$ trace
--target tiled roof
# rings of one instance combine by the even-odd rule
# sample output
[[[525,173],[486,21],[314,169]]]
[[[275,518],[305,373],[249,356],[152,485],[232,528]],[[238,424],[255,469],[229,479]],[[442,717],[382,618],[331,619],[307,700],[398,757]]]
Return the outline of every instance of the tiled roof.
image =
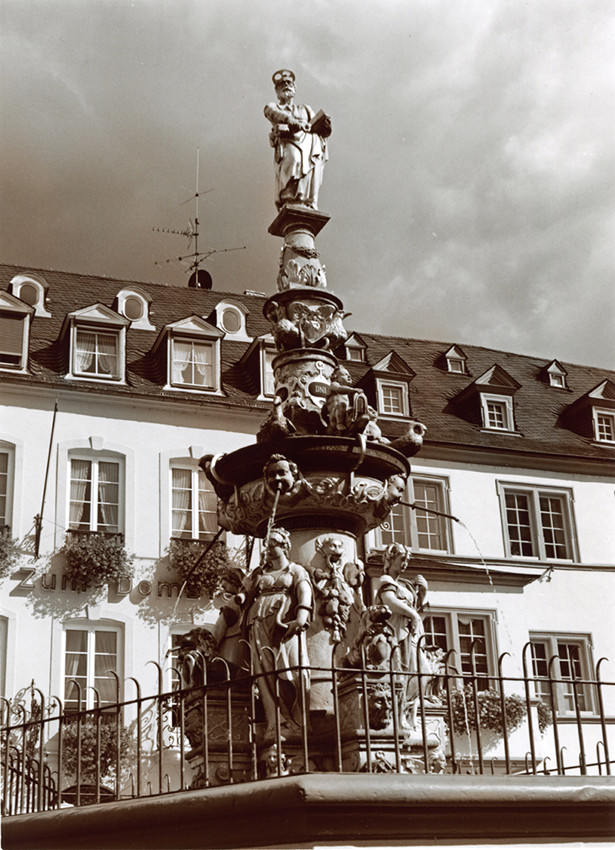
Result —
[[[456,341],[429,341],[371,334],[360,330],[361,340],[367,345],[365,362],[345,361],[355,383],[364,379],[369,370],[394,350],[416,374],[409,384],[412,415],[428,426],[426,443],[439,443],[518,452],[614,459],[615,449],[597,444],[568,427],[564,414],[568,407],[607,378],[615,382],[615,374],[609,370],[561,362],[567,373],[567,389],[550,387],[544,371],[550,360],[463,344],[468,374],[446,372],[443,355]],[[141,397],[163,397],[203,405],[201,394],[163,391],[164,377],[159,360],[151,354],[163,326],[195,314],[209,319],[217,303],[229,299],[247,307],[247,334],[255,338],[271,331],[262,313],[264,297],[208,290],[184,288],[0,264],[0,290],[8,290],[11,279],[18,273],[32,272],[48,283],[48,305],[52,318],[34,317],[31,328],[30,375],[0,373],[1,381],[66,387],[67,344],[59,337],[66,314],[99,302],[111,308],[120,290],[136,286],[151,298],[150,320],[157,331],[129,329],[127,333],[127,387],[91,382],[79,382],[79,389]],[[514,395],[515,423],[519,436],[486,431],[455,402],[463,391],[496,363],[521,385]],[[235,405],[248,408],[269,406],[255,401],[253,383],[240,361],[250,343],[223,340],[221,369],[224,398],[207,396],[207,403]],[[380,422],[385,432],[395,436],[396,426]]]

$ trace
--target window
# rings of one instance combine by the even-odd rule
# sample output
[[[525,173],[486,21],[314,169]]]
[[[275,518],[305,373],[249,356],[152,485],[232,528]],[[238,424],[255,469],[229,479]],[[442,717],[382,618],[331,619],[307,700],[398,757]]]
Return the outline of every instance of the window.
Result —
[[[217,514],[217,497],[204,472],[200,468],[183,466],[172,466],[171,471],[171,535],[176,538],[199,539],[207,539],[218,531]]]
[[[119,332],[102,332],[91,329],[76,328],[74,342],[73,374],[82,376],[119,379],[120,375],[119,362]]]
[[[0,369],[6,369],[20,371],[25,371],[27,367],[30,321],[35,308],[24,303],[6,291],[0,291]]]
[[[5,445],[0,445],[0,533],[6,532],[10,529],[12,518],[11,514],[14,454],[12,449]]]
[[[225,338],[240,341],[249,342],[253,340],[248,336],[246,328],[246,317],[248,312],[244,305],[229,301],[222,301],[217,304],[215,308],[215,324],[224,334]]]
[[[505,396],[496,396],[481,394],[483,428],[504,431],[514,431],[513,403],[512,398]]]
[[[275,394],[275,386],[273,364],[273,360],[277,355],[277,350],[273,348],[264,346],[262,350],[262,394],[268,397],[273,397]]]
[[[119,461],[72,458],[70,462],[69,529],[79,531],[116,533],[120,531],[120,522],[121,466]]]
[[[615,442],[615,411],[603,410],[593,408],[594,429],[595,439],[600,442]]]
[[[408,388],[406,383],[378,380],[378,388],[379,412],[384,415],[399,416],[408,416]]]
[[[550,386],[560,388],[566,388],[566,379],[565,375],[557,373],[550,373]]]
[[[172,339],[172,347],[171,384],[178,386],[190,386],[205,389],[216,389],[215,370],[215,346],[213,342],[176,339]]]
[[[451,357],[447,358],[448,371],[453,373],[466,374],[465,362],[464,360]]]
[[[537,696],[554,708],[557,714],[576,714],[574,679],[581,680],[590,678],[590,672],[593,668],[591,658],[591,649],[589,636],[547,635],[531,635],[531,645],[533,676],[537,678],[534,687]],[[576,684],[576,699],[580,712],[594,712],[594,698],[591,686],[584,684]],[[552,684],[548,681],[550,665],[551,670]]]
[[[426,645],[441,648],[445,653],[453,649],[456,654],[451,656],[450,665],[456,668],[459,673],[472,674],[472,647],[474,643],[474,667],[479,676],[494,675],[495,642],[494,615],[492,612],[487,613],[454,611],[434,611],[430,609],[430,613],[424,617],[424,627],[426,638]],[[478,678],[477,685],[481,691],[490,688],[489,680],[485,678]]]
[[[114,704],[117,698],[116,681],[112,673],[118,674],[121,681],[120,656],[122,634],[118,627],[96,624],[65,626],[64,679],[64,704],[67,712],[96,707],[95,693],[92,688],[98,693],[100,706]]]
[[[155,326],[150,323],[149,316],[149,312],[151,299],[149,295],[143,291],[136,289],[124,289],[119,292],[117,296],[117,309],[120,314],[130,321],[130,327],[133,328],[147,330],[155,330]]]
[[[413,510],[404,505],[398,505],[393,508],[389,516],[376,532],[377,545],[384,547],[396,542],[406,545],[411,545],[413,549],[428,552],[451,552],[451,543],[450,520],[441,514],[449,513],[448,506],[448,485],[447,480],[420,476],[413,476],[409,484],[410,495],[408,500],[416,506]]]
[[[44,317],[50,317],[51,313],[46,309],[45,304],[47,289],[47,285],[43,278],[30,274],[18,274],[11,281],[11,291],[14,296],[34,308],[34,315]]]
[[[514,486],[498,485],[503,512],[507,555],[513,557],[566,560],[573,560],[575,556],[571,492],[532,488],[518,488]]]

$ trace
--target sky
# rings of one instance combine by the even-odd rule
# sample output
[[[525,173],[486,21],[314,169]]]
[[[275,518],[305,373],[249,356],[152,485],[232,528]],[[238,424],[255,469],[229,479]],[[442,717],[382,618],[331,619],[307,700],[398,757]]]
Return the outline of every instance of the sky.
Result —
[[[615,91],[615,4],[608,0],[200,0],[0,0],[0,261],[28,268],[45,268],[184,286],[188,275],[177,258],[192,251],[184,237],[156,231],[156,227],[184,231],[195,216],[196,161],[199,150],[199,249],[217,251],[205,263],[218,291],[275,293],[280,240],[266,232],[275,217],[273,163],[263,106],[274,98],[271,73],[286,66],[296,73],[298,101],[331,114],[333,129],[318,207],[332,217],[317,241],[330,289],[344,300],[347,329],[490,347],[586,365],[615,367]]]

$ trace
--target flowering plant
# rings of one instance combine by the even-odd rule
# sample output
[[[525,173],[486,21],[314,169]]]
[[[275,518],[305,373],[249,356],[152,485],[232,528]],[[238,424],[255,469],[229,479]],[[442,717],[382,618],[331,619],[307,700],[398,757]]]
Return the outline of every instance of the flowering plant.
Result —
[[[16,564],[19,558],[19,548],[17,538],[11,538],[8,533],[0,533],[0,579],[5,578]]]
[[[126,554],[121,535],[95,532],[87,533],[77,533],[69,530],[60,552],[66,559],[66,576],[78,591],[101,590],[112,581],[117,580],[130,573],[133,557]]]
[[[459,734],[464,734],[473,729],[477,729],[477,720],[473,689],[468,684],[465,689],[454,690],[451,694],[451,702],[454,731]],[[494,690],[477,691],[478,719],[481,729],[486,729],[498,733],[500,737],[504,735],[502,708],[500,694]],[[504,702],[507,732],[511,732],[520,726],[527,712],[525,700],[520,695],[512,694],[504,697]]]
[[[215,594],[222,580],[228,572],[230,565],[226,544],[221,541],[217,541],[207,550],[209,544],[205,541],[175,538],[170,541],[168,549],[171,566],[175,569],[181,579],[186,582],[187,594],[197,596],[202,590],[211,597]]]

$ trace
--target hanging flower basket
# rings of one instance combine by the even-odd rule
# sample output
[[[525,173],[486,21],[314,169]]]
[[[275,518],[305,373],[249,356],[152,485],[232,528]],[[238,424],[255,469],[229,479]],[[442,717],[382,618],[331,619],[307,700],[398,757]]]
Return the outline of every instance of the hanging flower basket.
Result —
[[[205,592],[211,598],[217,591],[223,578],[226,576],[231,565],[229,559],[227,548],[225,542],[217,541],[207,550],[209,543],[205,541],[175,538],[170,541],[168,549],[170,564],[177,573],[182,582],[186,581],[186,590],[188,594],[195,595]]]
[[[65,575],[78,591],[101,590],[112,582],[131,574],[133,557],[127,555],[123,543],[123,536],[119,534],[108,534],[97,532],[82,533],[68,530],[64,545],[60,551],[66,561]]]
[[[451,700],[454,731],[459,734],[466,734],[468,729],[473,730],[477,728],[477,720],[472,686],[467,686],[464,690],[456,690],[451,693]],[[499,693],[494,690],[486,690],[477,692],[479,728],[494,732],[501,737],[504,732],[501,701]],[[521,695],[511,694],[504,697],[507,729],[509,733],[520,727],[527,712],[525,700]]]

